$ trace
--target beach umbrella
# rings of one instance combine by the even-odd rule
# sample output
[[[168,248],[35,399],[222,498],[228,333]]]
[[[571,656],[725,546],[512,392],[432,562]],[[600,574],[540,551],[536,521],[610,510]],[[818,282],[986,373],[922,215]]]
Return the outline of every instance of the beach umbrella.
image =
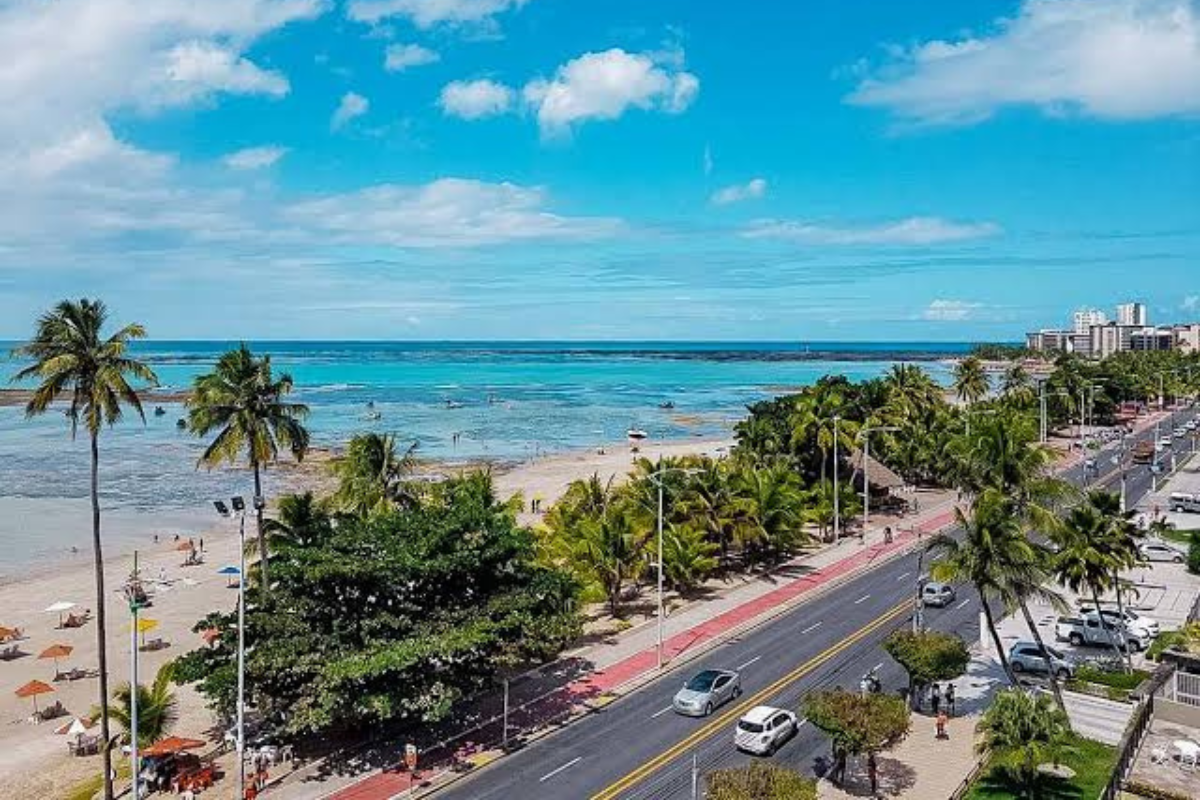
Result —
[[[220,631],[215,628],[208,628],[202,631],[200,635],[201,635],[206,644],[211,645],[220,638]]]
[[[17,633],[17,629],[0,626],[0,642],[4,642],[11,638],[14,638]]]
[[[240,575],[240,571],[238,567],[230,565],[224,567],[218,571],[218,574],[228,576],[230,578],[227,582],[227,588],[233,587],[235,585],[230,576],[236,575]]]
[[[62,725],[55,729],[55,733],[59,735],[80,736],[86,734],[89,729],[89,725],[82,719],[74,716],[71,721]]]
[[[182,541],[176,546],[176,550],[181,552],[194,550],[194,545],[189,541]]]
[[[138,632],[142,637],[142,645],[144,646],[146,633],[153,630],[158,627],[159,623],[157,620],[142,617],[137,619],[136,627]]]
[[[14,691],[17,696],[23,698],[32,698],[35,714],[38,710],[36,696],[43,694],[52,693],[56,690],[47,683],[37,680],[33,680]]]
[[[47,613],[57,613],[59,616],[59,628],[63,628],[62,614],[76,606],[75,602],[67,601],[57,601],[43,610]]]
[[[142,750],[140,755],[147,756],[162,756],[181,752],[185,750],[199,749],[206,746],[206,742],[202,740],[171,736],[157,742]]]
[[[73,646],[62,644],[54,644],[41,652],[38,657],[40,659],[50,658],[54,660],[56,676],[58,675],[59,671],[58,659],[68,657],[73,651]]]

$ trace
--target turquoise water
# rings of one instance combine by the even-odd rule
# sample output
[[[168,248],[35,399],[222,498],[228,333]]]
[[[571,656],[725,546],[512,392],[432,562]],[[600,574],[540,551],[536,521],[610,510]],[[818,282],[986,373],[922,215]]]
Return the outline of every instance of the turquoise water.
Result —
[[[936,378],[946,377],[937,357],[965,352],[965,344],[887,343],[735,344],[721,343],[325,343],[274,342],[252,345],[254,351],[271,353],[275,370],[292,374],[296,384],[295,398],[311,406],[310,428],[316,445],[337,447],[355,432],[374,430],[419,443],[419,453],[430,458],[524,460],[541,453],[623,440],[629,427],[645,429],[653,439],[725,435],[748,403],[837,372],[858,380],[883,373],[897,360],[923,360]],[[203,445],[175,426],[184,409],[164,403],[164,416],[153,416],[150,406],[145,426],[132,417],[102,435],[103,490],[106,507],[141,512],[205,511],[211,498],[248,492],[245,475],[230,470],[198,471],[194,467]],[[27,421],[20,407],[0,407],[0,498],[86,498],[88,483],[86,441],[71,442],[63,418],[55,413]],[[228,343],[202,342],[139,343],[138,354],[152,364],[164,389],[186,389],[195,376],[209,370]],[[11,375],[19,364],[0,357],[0,374]]]

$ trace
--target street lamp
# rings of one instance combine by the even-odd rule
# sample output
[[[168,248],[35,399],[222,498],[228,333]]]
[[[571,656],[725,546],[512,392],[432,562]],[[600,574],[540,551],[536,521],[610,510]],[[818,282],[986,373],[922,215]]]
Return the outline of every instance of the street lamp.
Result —
[[[669,473],[676,472],[686,475],[696,474],[699,470],[692,468],[670,467],[663,467],[649,474],[647,478],[656,485],[657,489],[657,637],[656,646],[657,668],[661,670],[663,666],[664,587],[663,537],[664,496],[662,476]]]
[[[144,606],[145,595],[140,583],[137,554],[135,549],[132,570],[122,591],[128,603],[132,619],[131,632],[131,661],[130,720],[129,724],[130,736],[132,783],[131,788],[133,800],[140,800],[140,779],[138,733],[138,651],[137,647],[138,629],[138,612]]]
[[[863,529],[865,535],[869,521],[869,495],[870,491],[869,474],[869,434],[873,432],[892,432],[900,430],[895,426],[877,426],[873,427],[865,427],[859,431],[859,436],[864,442],[863,473],[864,488],[863,493]]]
[[[833,512],[834,544],[840,540],[840,513],[838,453],[839,426],[840,416],[836,415],[832,417],[833,425]]]
[[[245,791],[245,747],[244,724],[245,698],[245,588],[246,576],[245,553],[245,518],[246,506],[242,496],[235,496],[230,499],[231,510],[219,499],[212,504],[221,516],[228,518],[236,514],[239,520],[239,560],[237,673],[236,746],[238,757],[239,795]],[[265,500],[260,496],[256,496],[253,501],[256,511],[265,508]]]

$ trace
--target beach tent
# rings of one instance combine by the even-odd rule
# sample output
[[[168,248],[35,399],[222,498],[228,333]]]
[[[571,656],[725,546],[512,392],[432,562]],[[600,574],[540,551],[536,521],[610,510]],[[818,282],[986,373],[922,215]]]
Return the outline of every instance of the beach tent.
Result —
[[[43,610],[47,613],[57,613],[59,617],[59,628],[63,628],[63,623],[62,614],[67,611],[75,607],[76,603],[69,601],[57,601]]]
[[[227,576],[229,578],[227,581],[227,588],[231,588],[236,585],[232,580],[232,575],[240,575],[240,571],[238,567],[230,565],[224,567],[218,571],[218,574]]]
[[[17,696],[23,698],[32,698],[35,713],[38,713],[38,709],[36,697],[42,694],[52,693],[56,690],[47,683],[37,680],[33,680],[14,691]]]
[[[202,740],[171,736],[157,742],[142,750],[141,755],[146,757],[155,756],[161,756],[204,747],[207,743]]]
[[[37,658],[44,659],[50,658],[54,660],[56,676],[60,673],[58,659],[68,657],[73,651],[73,646],[62,644],[54,644],[41,652]]]

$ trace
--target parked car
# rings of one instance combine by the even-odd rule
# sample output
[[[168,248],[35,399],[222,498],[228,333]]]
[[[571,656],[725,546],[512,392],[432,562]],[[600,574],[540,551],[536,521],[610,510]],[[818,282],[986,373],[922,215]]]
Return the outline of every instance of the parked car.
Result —
[[[1200,497],[1189,493],[1176,492],[1169,496],[1168,506],[1174,511],[1178,513],[1200,513]]]
[[[935,607],[945,607],[955,600],[956,593],[953,587],[947,584],[935,581],[931,581],[924,584],[921,595],[923,605]]]
[[[760,755],[771,755],[788,739],[796,733],[798,726],[797,716],[789,711],[767,706],[757,706],[749,711],[738,721],[735,733],[735,745],[737,749]]]
[[[1145,628],[1122,626],[1118,620],[1105,617],[1105,624],[1094,614],[1078,617],[1058,617],[1055,628],[1056,637],[1060,640],[1065,640],[1077,647],[1088,645],[1110,647],[1114,644],[1123,649],[1139,652],[1147,648],[1154,638]]]
[[[1130,627],[1145,629],[1151,636],[1157,636],[1160,632],[1160,625],[1157,620],[1126,607],[1123,609],[1125,624]],[[1120,610],[1112,607],[1102,607],[1101,612],[1107,622],[1117,623],[1122,619]],[[1083,616],[1091,616],[1095,614],[1095,610],[1090,606],[1086,606],[1081,609]]]
[[[1185,556],[1181,551],[1162,542],[1148,541],[1138,544],[1139,554],[1143,560],[1151,562],[1168,562],[1183,563]]]
[[[1172,438],[1164,436],[1158,440],[1157,445],[1157,449],[1161,450],[1170,449],[1172,446]]]
[[[1050,646],[1045,647],[1044,653],[1035,642],[1019,641],[1012,646],[1009,653],[1009,659],[1011,667],[1014,673],[1047,673],[1046,656],[1049,656],[1050,668],[1055,676],[1061,679],[1066,679],[1072,677],[1074,673],[1074,665],[1066,659],[1063,653]]]
[[[714,709],[727,702],[740,696],[741,692],[740,674],[733,671],[708,669],[699,673],[686,683],[673,698],[672,706],[677,713],[692,716],[708,716]]]

